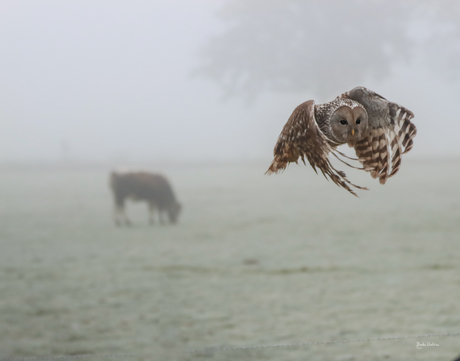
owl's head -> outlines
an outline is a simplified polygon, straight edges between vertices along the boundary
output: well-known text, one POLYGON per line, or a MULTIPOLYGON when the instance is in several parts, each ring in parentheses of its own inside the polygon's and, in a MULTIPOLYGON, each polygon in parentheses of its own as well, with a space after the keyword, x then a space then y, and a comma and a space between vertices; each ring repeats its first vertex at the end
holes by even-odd
POLYGON ((368 115, 364 107, 360 104, 356 102, 352 102, 355 104, 339 106, 332 115, 330 119, 330 124, 332 135, 335 141, 342 143, 348 143, 349 145, 353 145, 366 134, 368 126, 368 115))

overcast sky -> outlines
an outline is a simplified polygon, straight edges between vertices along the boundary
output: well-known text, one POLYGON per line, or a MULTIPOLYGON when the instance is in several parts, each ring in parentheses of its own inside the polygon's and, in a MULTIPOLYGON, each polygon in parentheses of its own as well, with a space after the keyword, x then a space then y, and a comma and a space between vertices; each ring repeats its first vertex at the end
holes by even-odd
MULTIPOLYGON (((263 93, 250 105, 242 98, 223 99, 223 92, 219 85, 204 77, 190 75, 202 62, 200 51, 210 39, 222 33, 227 26, 218 13, 224 1, 188 0, 149 1, 89 0, 72 1, 60 0, 52 1, 0 0, 0 161, 53 161, 64 157, 93 161, 185 161, 255 159, 271 160, 272 150, 280 130, 296 105, 315 96, 307 93, 263 93)), ((431 69, 429 64, 416 59, 407 64, 394 64, 392 75, 383 81, 370 79, 365 85, 384 96, 405 106, 414 112, 418 131, 411 157, 460 155, 460 144, 456 138, 460 130, 457 106, 460 95, 459 80, 446 79, 431 69)), ((331 89, 338 94, 349 89, 331 89)), ((333 100, 316 98, 317 103, 333 100)))

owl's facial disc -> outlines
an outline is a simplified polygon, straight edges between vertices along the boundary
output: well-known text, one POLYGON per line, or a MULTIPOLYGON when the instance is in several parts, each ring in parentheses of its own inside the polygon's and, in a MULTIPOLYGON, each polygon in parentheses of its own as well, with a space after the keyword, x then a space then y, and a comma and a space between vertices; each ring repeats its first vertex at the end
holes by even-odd
POLYGON ((363 137, 367 131, 368 125, 368 115, 365 109, 360 107, 354 107, 352 110, 353 117, 354 121, 354 126, 352 129, 352 136, 354 136, 357 140, 363 137))
POLYGON ((335 140, 341 143, 348 143, 357 141, 364 136, 367 130, 368 122, 368 115, 364 108, 357 106, 352 108, 348 106, 344 106, 337 109, 331 117, 331 129, 335 140))

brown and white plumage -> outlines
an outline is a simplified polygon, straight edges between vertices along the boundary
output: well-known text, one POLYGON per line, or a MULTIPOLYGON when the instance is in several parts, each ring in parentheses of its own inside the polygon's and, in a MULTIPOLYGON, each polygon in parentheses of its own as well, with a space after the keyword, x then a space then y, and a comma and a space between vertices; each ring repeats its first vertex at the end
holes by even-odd
POLYGON ((414 124, 410 120, 415 116, 412 112, 405 108, 395 103, 390 102, 380 95, 370 90, 363 87, 357 87, 339 97, 352 99, 361 103, 365 107, 369 117, 369 127, 368 134, 356 143, 355 150, 359 161, 363 164, 364 170, 370 172, 373 178, 379 178, 380 184, 385 184, 386 180, 397 173, 400 167, 402 154, 409 152, 413 146, 413 139, 417 132, 414 124))
POLYGON ((356 195, 350 186, 362 189, 367 189, 353 184, 347 179, 344 172, 334 168, 328 157, 330 153, 349 166, 353 167, 340 157, 347 157, 336 149, 340 145, 347 143, 350 147, 354 147, 358 160, 363 165, 362 169, 371 173, 372 178, 379 178, 380 183, 384 184, 388 178, 397 173, 401 164, 401 155, 411 150, 413 146, 413 139, 416 134, 416 126, 410 121, 414 116, 411 111, 395 103, 390 102, 383 97, 364 87, 357 87, 345 93, 328 103, 317 105, 311 100, 301 104, 295 109, 282 130, 274 150, 274 159, 267 172, 269 174, 278 172, 285 169, 289 162, 297 162, 300 157, 305 164, 305 157, 316 172, 318 167, 326 178, 330 178, 333 182, 356 195))

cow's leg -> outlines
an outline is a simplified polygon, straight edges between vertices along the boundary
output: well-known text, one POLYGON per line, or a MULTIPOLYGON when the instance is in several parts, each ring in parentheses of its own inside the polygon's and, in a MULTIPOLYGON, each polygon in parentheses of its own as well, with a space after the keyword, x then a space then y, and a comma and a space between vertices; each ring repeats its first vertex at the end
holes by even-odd
POLYGON ((127 216, 124 207, 122 213, 124 218, 125 224, 125 225, 130 226, 132 225, 130 224, 132 224, 130 220, 127 216))
POLYGON ((154 213, 155 207, 153 203, 149 203, 149 224, 152 225, 154 224, 154 213))
POLYGON ((125 212, 124 202, 117 202, 115 206, 114 217, 115 224, 116 226, 120 226, 124 223, 123 222, 126 224, 129 224, 129 220, 127 220, 125 212))
POLYGON ((160 222, 162 225, 165 224, 165 213, 166 213, 164 208, 160 207, 162 208, 159 208, 159 218, 160 222))
POLYGON ((121 225, 120 218, 120 213, 121 209, 117 206, 115 206, 114 211, 114 217, 113 215, 114 221, 116 226, 120 226, 121 225))
POLYGON ((124 207, 116 207, 115 214, 116 212, 115 219, 115 224, 118 226, 122 225, 123 223, 128 226, 132 225, 131 224, 131 222, 127 216, 124 207))
POLYGON ((122 195, 116 195, 115 200, 115 223, 117 226, 122 224, 124 220, 125 225, 131 225, 130 221, 126 215, 125 206, 125 197, 122 195))

